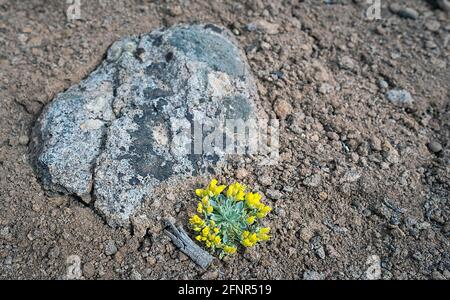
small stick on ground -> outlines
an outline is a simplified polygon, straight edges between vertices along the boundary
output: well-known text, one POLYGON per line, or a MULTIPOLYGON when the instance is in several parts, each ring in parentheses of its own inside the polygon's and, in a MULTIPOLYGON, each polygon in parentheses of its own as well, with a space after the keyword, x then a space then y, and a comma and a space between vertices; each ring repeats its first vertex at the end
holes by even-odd
POLYGON ((188 256, 197 264, 205 270, 210 265, 214 258, 214 257, 197 245, 187 234, 181 226, 176 226, 169 221, 165 219, 165 233, 170 237, 172 241, 182 252, 188 256))

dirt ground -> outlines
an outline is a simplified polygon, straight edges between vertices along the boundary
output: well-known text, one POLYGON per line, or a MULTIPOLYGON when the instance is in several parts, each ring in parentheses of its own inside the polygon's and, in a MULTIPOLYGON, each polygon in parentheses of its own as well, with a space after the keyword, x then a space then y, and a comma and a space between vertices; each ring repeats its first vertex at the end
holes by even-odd
POLYGON ((365 15, 368 4, 364 1, 295 1, 195 1, 191 0, 169 1, 81 1, 81 20, 68 21, 65 14, 69 4, 58 0, 0 1, 0 279, 54 279, 75 278, 100 279, 450 279, 449 235, 450 231, 449 205, 450 177, 449 127, 450 91, 450 15, 433 5, 433 1, 382 1, 381 20, 370 20, 365 15), (218 171, 218 178, 224 181, 240 180, 264 194, 274 209, 268 219, 274 235, 272 240, 246 253, 242 251, 226 261, 217 261, 205 272, 177 250, 162 232, 161 218, 170 217, 183 224, 195 206, 194 190, 210 178, 195 178, 161 187, 148 203, 150 224, 143 224, 137 217, 130 228, 112 229, 90 208, 71 196, 49 197, 42 188, 30 163, 32 154, 28 146, 32 127, 41 110, 55 96, 88 75, 102 60, 110 44, 124 36, 148 32, 158 27, 191 22, 216 23, 230 28, 245 51, 258 85, 261 103, 267 114, 281 119, 281 153, 279 165, 268 167, 255 166, 248 159, 241 159, 218 171), (405 89, 415 101, 407 107, 396 106, 387 99, 386 92, 392 89, 405 89), (392 2, 414 9, 415 14, 405 15, 387 7, 392 2))

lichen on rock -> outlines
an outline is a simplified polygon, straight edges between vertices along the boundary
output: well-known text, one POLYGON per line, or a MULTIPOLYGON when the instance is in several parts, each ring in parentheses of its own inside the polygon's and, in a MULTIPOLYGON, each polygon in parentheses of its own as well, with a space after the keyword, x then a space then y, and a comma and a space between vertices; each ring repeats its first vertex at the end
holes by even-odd
POLYGON ((74 195, 88 200, 92 196, 96 210, 102 214, 111 226, 126 225, 144 200, 160 182, 173 178, 207 173, 210 169, 226 162, 225 154, 187 154, 182 151, 192 147, 190 139, 178 139, 178 143, 173 143, 178 130, 197 121, 207 125, 212 120, 228 118, 249 118, 255 116, 256 88, 244 55, 226 29, 213 25, 187 25, 159 29, 138 37, 127 37, 113 44, 108 51, 107 57, 95 71, 79 84, 60 94, 44 109, 34 129, 33 140, 37 171, 45 188, 53 192, 74 195))

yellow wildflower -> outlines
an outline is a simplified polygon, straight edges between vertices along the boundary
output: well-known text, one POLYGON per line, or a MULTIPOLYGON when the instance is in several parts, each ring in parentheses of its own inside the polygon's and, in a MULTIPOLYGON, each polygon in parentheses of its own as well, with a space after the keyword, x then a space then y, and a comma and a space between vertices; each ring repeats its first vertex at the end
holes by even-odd
POLYGON ((260 207, 258 212, 257 215, 258 218, 264 218, 272 209, 271 207, 263 205, 263 206, 260 207))
POLYGON ((250 208, 254 209, 259 207, 261 203, 260 204, 261 195, 257 193, 247 193, 245 196, 246 203, 250 208))
POLYGON ((206 196, 202 198, 201 202, 205 207, 209 205, 209 198, 210 197, 206 196))
POLYGON ((210 230, 210 228, 209 227, 205 227, 204 229, 203 227, 202 234, 202 235, 206 237, 208 234, 210 230))
POLYGON ((240 190, 240 192, 239 190, 235 197, 236 199, 236 201, 243 201, 245 198, 245 192, 244 190, 240 190))
POLYGON ((222 185, 215 187, 212 191, 215 197, 216 195, 216 197, 220 194, 221 194, 226 187, 225 185, 222 185))
POLYGON ((248 238, 250 241, 251 242, 254 244, 256 244, 258 242, 258 238, 256 233, 252 233, 248 238))
POLYGON ((259 230, 257 235, 259 240, 264 241, 265 241, 269 240, 271 236, 267 234, 270 232, 270 228, 268 227, 264 228, 262 228, 259 230))
POLYGON ((204 226, 204 222, 205 223, 203 219, 201 219, 198 215, 194 215, 194 216, 189 219, 191 220, 189 220, 192 225, 196 226, 200 226, 200 227, 204 226))
POLYGON ((244 200, 245 196, 245 186, 242 185, 236 182, 237 183, 232 184, 229 186, 227 191, 226 196, 230 198, 233 197, 237 200, 235 201, 240 201, 244 200))
POLYGON ((232 254, 236 253, 237 249, 238 248, 234 247, 226 245, 226 247, 225 245, 223 249, 226 253, 230 254, 232 254))
POLYGON ((268 234, 270 232, 270 228, 268 227, 263 227, 265 228, 261 228, 259 231, 259 233, 264 234, 268 234))
POLYGON ((247 224, 251 225, 254 224, 254 223, 256 219, 256 217, 254 216, 250 216, 252 217, 248 217, 246 220, 247 224))
POLYGON ((198 203, 197 212, 201 214, 202 212, 203 214, 203 207, 202 203, 198 203))
POLYGON ((234 195, 234 191, 235 189, 234 185, 230 185, 227 190, 226 195, 229 198, 233 196, 234 195))
POLYGON ((242 244, 246 247, 252 247, 254 244, 248 239, 244 239, 242 242, 242 244))
POLYGON ((218 180, 216 179, 212 179, 209 185, 208 184, 208 189, 211 190, 213 188, 215 188, 218 182, 218 180))

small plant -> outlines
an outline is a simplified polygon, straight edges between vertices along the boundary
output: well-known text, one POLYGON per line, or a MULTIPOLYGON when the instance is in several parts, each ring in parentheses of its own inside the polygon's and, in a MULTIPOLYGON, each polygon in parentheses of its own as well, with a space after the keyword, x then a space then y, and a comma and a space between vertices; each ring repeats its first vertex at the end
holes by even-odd
POLYGON ((268 206, 261 203, 261 195, 257 193, 247 192, 244 185, 237 183, 233 183, 227 187, 224 185, 219 185, 217 180, 213 179, 205 189, 197 189, 195 192, 201 199, 197 207, 197 214, 193 215, 189 220, 193 230, 196 232, 196 240, 204 244, 208 249, 218 252, 221 259, 226 255, 235 253, 239 244, 245 247, 252 247, 259 242, 269 240, 271 236, 269 234, 271 228, 259 226, 259 221, 265 217, 272 209, 268 206))

